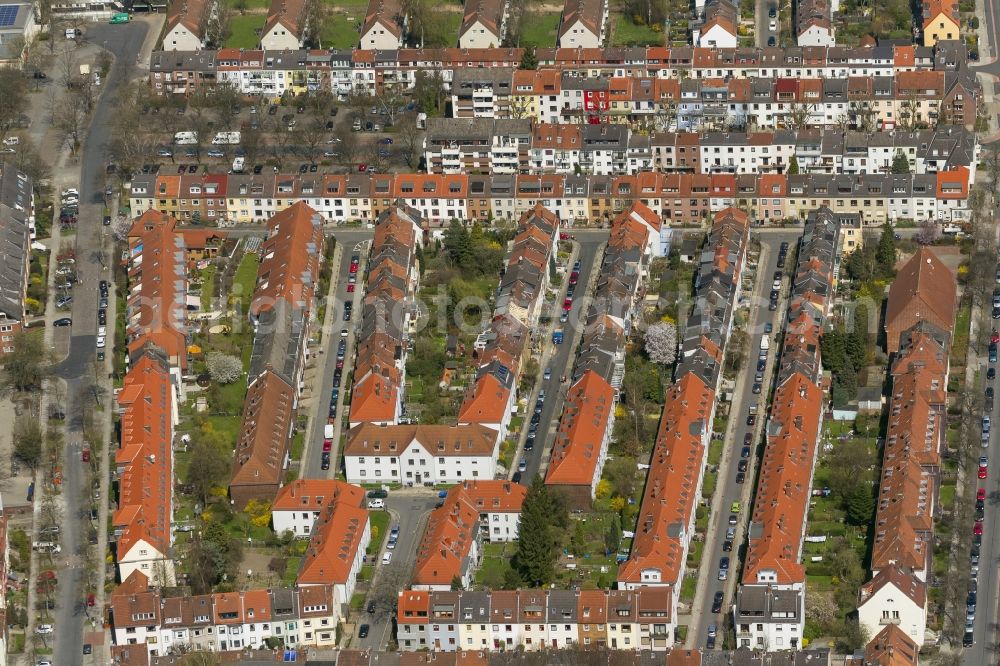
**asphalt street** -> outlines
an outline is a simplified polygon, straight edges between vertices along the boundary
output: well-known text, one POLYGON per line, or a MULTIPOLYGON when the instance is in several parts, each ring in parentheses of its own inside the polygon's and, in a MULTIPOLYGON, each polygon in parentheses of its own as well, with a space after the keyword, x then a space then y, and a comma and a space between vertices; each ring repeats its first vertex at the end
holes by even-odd
MULTIPOLYGON (((115 26, 96 24, 88 26, 88 37, 92 42, 104 45, 115 57, 115 63, 106 79, 104 88, 96 103, 93 121, 80 156, 80 208, 76 238, 76 264, 81 283, 75 287, 72 313, 73 329, 68 356, 55 368, 55 374, 66 381, 69 401, 66 426, 66 459, 63 466, 62 496, 64 504, 62 546, 71 563, 60 573, 55 614, 54 662, 60 666, 83 664, 81 647, 85 616, 83 609, 85 598, 82 572, 82 556, 87 547, 84 536, 86 506, 84 500, 89 494, 86 470, 79 460, 79 448, 72 445, 81 441, 84 411, 92 408, 95 398, 92 391, 94 366, 100 279, 110 279, 110 272, 101 265, 109 266, 112 245, 102 224, 105 182, 105 146, 109 143, 111 123, 114 117, 114 98, 116 88, 136 74, 134 64, 149 27, 144 21, 115 26)), ((99 554, 97 562, 103 562, 103 554, 99 554)))
POLYGON ((356 327, 360 320, 363 295, 364 273, 373 232, 365 229, 338 229, 333 234, 341 248, 340 260, 332 275, 332 280, 336 281, 333 303, 327 305, 334 308, 330 329, 324 332, 321 348, 324 353, 319 357, 323 367, 313 394, 313 427, 303 452, 300 473, 301 478, 333 478, 338 471, 338 461, 341 426, 345 427, 350 385, 349 380, 355 355, 356 327), (342 339, 341 332, 344 328, 348 330, 346 350, 339 389, 336 430, 330 455, 330 470, 322 470, 322 448, 324 436, 324 427, 328 421, 330 400, 337 360, 337 347, 342 339), (358 254, 361 260, 357 276, 357 285, 353 293, 347 291, 350 261, 353 254, 358 254), (343 304, 348 300, 353 301, 353 313, 351 322, 343 322, 343 304))
MULTIPOLYGON (((400 527, 399 538, 389 565, 381 565, 383 554, 390 551, 385 549, 386 535, 379 535, 380 547, 375 551, 376 571, 370 588, 373 592, 379 587, 381 578, 385 575, 392 575, 392 581, 403 581, 398 583, 400 592, 410 579, 415 562, 417 549, 429 515, 437 502, 437 496, 422 489, 394 491, 385 502, 392 517, 391 526, 400 527)), ((350 647, 377 650, 384 649, 394 628, 392 608, 377 605, 375 615, 365 612, 358 618, 357 623, 367 623, 370 628, 367 638, 358 638, 357 628, 350 647)))
MULTIPOLYGON (((547 339, 540 341, 544 345, 551 345, 554 351, 542 364, 535 389, 530 396, 526 414, 531 414, 539 390, 546 390, 546 397, 540 417, 538 432, 533 450, 522 454, 526 467, 522 475, 522 483, 529 484, 534 475, 545 473, 543 465, 547 460, 558 424, 576 356, 577 333, 586 322, 587 311, 591 302, 591 282, 594 271, 599 269, 602 248, 608 237, 608 232, 604 230, 571 230, 580 247, 577 258, 581 265, 577 288, 569 315, 565 323, 559 323, 566 288, 572 265, 568 266, 559 295, 553 302, 553 310, 549 313, 552 319, 552 330, 564 330, 564 342, 560 345, 552 345, 550 331, 546 329, 547 339), (545 367, 551 370, 551 379, 544 380, 545 367), (567 376, 567 382, 561 383, 562 376, 567 376)), ((512 462, 518 463, 519 457, 512 462)))
MULTIPOLYGON (((745 548, 743 544, 756 476, 756 466, 762 446, 761 437, 769 410, 768 396, 777 360, 775 340, 783 320, 783 301, 775 312, 769 310, 768 303, 781 242, 788 242, 792 250, 801 232, 758 234, 762 247, 761 264, 757 265, 751 301, 749 340, 744 366, 739 371, 719 468, 716 494, 699 569, 699 580, 688 633, 688 647, 705 647, 709 624, 723 627, 723 613, 727 613, 732 602, 734 586, 739 580, 745 548), (759 349, 766 322, 773 325, 761 394, 753 394, 759 349), (745 436, 752 432, 751 453, 744 483, 737 483, 736 478, 745 436), (732 506, 735 501, 741 504, 732 551, 724 552, 732 506), (725 594, 721 614, 710 613, 714 596, 719 590, 725 594), (721 557, 731 559, 727 581, 718 581, 721 557), (747 421, 750 404, 760 404, 755 426, 748 426, 747 421)), ((781 296, 786 299, 793 265, 785 265, 781 296)))
POLYGON ((755 41, 757 47, 765 47, 768 43, 768 38, 774 36, 776 45, 780 45, 779 33, 769 29, 770 19, 768 15, 769 9, 772 7, 778 8, 780 4, 779 0, 755 0, 755 41))

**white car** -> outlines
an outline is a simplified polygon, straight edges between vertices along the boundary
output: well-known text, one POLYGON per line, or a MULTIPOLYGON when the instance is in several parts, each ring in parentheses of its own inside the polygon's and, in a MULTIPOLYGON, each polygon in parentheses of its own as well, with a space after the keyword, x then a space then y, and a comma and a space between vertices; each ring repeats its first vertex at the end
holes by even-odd
POLYGON ((43 624, 36 627, 35 632, 38 634, 44 634, 42 635, 53 634, 54 630, 53 626, 49 624, 43 624))
POLYGON ((387 565, 391 563, 393 553, 391 552, 385 552, 383 555, 382 559, 382 563, 383 565, 387 565))
POLYGON ((777 30, 777 24, 775 20, 771 20, 769 24, 769 30, 773 32, 777 30))
POLYGON ((19 144, 19 137, 15 136, 9 136, 2 141, 5 146, 14 146, 19 144))
POLYGON ((64 196, 67 195, 78 195, 79 193, 77 189, 75 188, 65 188, 62 193, 64 196))
POLYGON ((104 336, 98 336, 97 339, 96 345, 98 349, 103 349, 106 345, 106 337, 104 336))
POLYGON ((48 660, 42 659, 37 662, 36 666, 53 666, 52 662, 48 660))

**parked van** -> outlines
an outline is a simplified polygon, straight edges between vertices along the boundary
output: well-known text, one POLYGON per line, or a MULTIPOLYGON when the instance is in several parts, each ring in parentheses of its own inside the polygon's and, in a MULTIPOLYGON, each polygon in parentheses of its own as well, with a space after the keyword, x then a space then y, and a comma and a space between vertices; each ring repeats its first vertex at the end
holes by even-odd
POLYGON ((243 171, 245 164, 245 158, 242 156, 236 156, 233 161, 232 169, 233 173, 240 173, 243 171))
POLYGON ((51 553, 56 554, 61 552, 61 547, 57 544, 50 542, 36 542, 33 545, 33 551, 44 553, 51 553))
POLYGON ((196 132, 186 131, 176 132, 174 138, 174 143, 178 145, 194 145, 198 143, 198 136, 196 132))

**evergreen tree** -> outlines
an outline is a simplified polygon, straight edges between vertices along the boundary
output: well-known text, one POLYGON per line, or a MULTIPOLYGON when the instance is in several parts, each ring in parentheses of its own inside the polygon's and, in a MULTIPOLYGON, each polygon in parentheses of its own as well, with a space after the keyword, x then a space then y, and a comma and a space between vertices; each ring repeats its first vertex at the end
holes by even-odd
POLYGON ((879 277, 888 278, 895 276, 896 248, 894 234, 892 226, 887 222, 883 228, 876 251, 875 258, 879 277))
POLYGON ((844 507, 847 523, 859 526, 866 526, 870 524, 874 517, 875 511, 875 499, 869 487, 860 486, 849 491, 844 497, 844 507))
POLYGON ((534 47, 532 45, 525 48, 521 63, 520 64, 520 69, 525 70, 535 70, 538 66, 538 62, 534 47))
POLYGON ((891 170, 893 174, 907 174, 911 173, 908 160, 902 152, 897 152, 892 163, 891 170))
POLYGON ((518 550, 511 563, 524 584, 535 587, 548 584, 554 576, 554 565, 558 555, 552 521, 553 502, 541 478, 536 475, 526 495, 522 508, 519 525, 519 541, 518 550))
POLYGON ((799 174, 799 165, 796 156, 792 155, 790 159, 789 164, 787 171, 787 175, 795 175, 799 174))
POLYGON ((453 219, 449 227, 444 236, 444 248, 452 264, 460 268, 465 268, 471 266, 473 262, 472 241, 468 230, 462 223, 457 220, 453 219))

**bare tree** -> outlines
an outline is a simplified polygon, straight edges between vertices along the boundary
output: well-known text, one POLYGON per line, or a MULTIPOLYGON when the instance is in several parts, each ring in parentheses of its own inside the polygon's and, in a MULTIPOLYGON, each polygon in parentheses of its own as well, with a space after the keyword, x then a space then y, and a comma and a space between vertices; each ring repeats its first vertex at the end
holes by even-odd
POLYGON ((205 33, 207 41, 211 46, 218 47, 222 46, 231 33, 231 22, 233 9, 229 3, 215 3, 215 10, 210 15, 207 20, 207 24, 205 33))
POLYGON ((57 132, 60 143, 67 145, 72 153, 76 155, 81 143, 81 134, 85 124, 86 117, 83 109, 76 104, 63 104, 57 105, 52 114, 52 123, 57 132))
POLYGON ((369 594, 369 601, 375 605, 375 617, 381 618, 390 616, 398 600, 399 593, 405 589, 407 580, 403 569, 399 566, 390 565, 381 567, 378 575, 369 594))
POLYGON ((330 18, 330 7, 322 0, 307 0, 304 8, 305 26, 304 40, 307 45, 316 48, 320 48, 323 33, 324 33, 330 18))
POLYGON ((407 166, 412 169, 416 168, 420 161, 419 157, 422 147, 422 132, 416 127, 415 123, 408 122, 404 122, 400 127, 397 133, 397 138, 402 156, 407 166))
POLYGON ((916 241, 921 244, 926 245, 934 243, 940 237, 940 228, 935 220, 928 218, 923 221, 916 236, 916 241))

